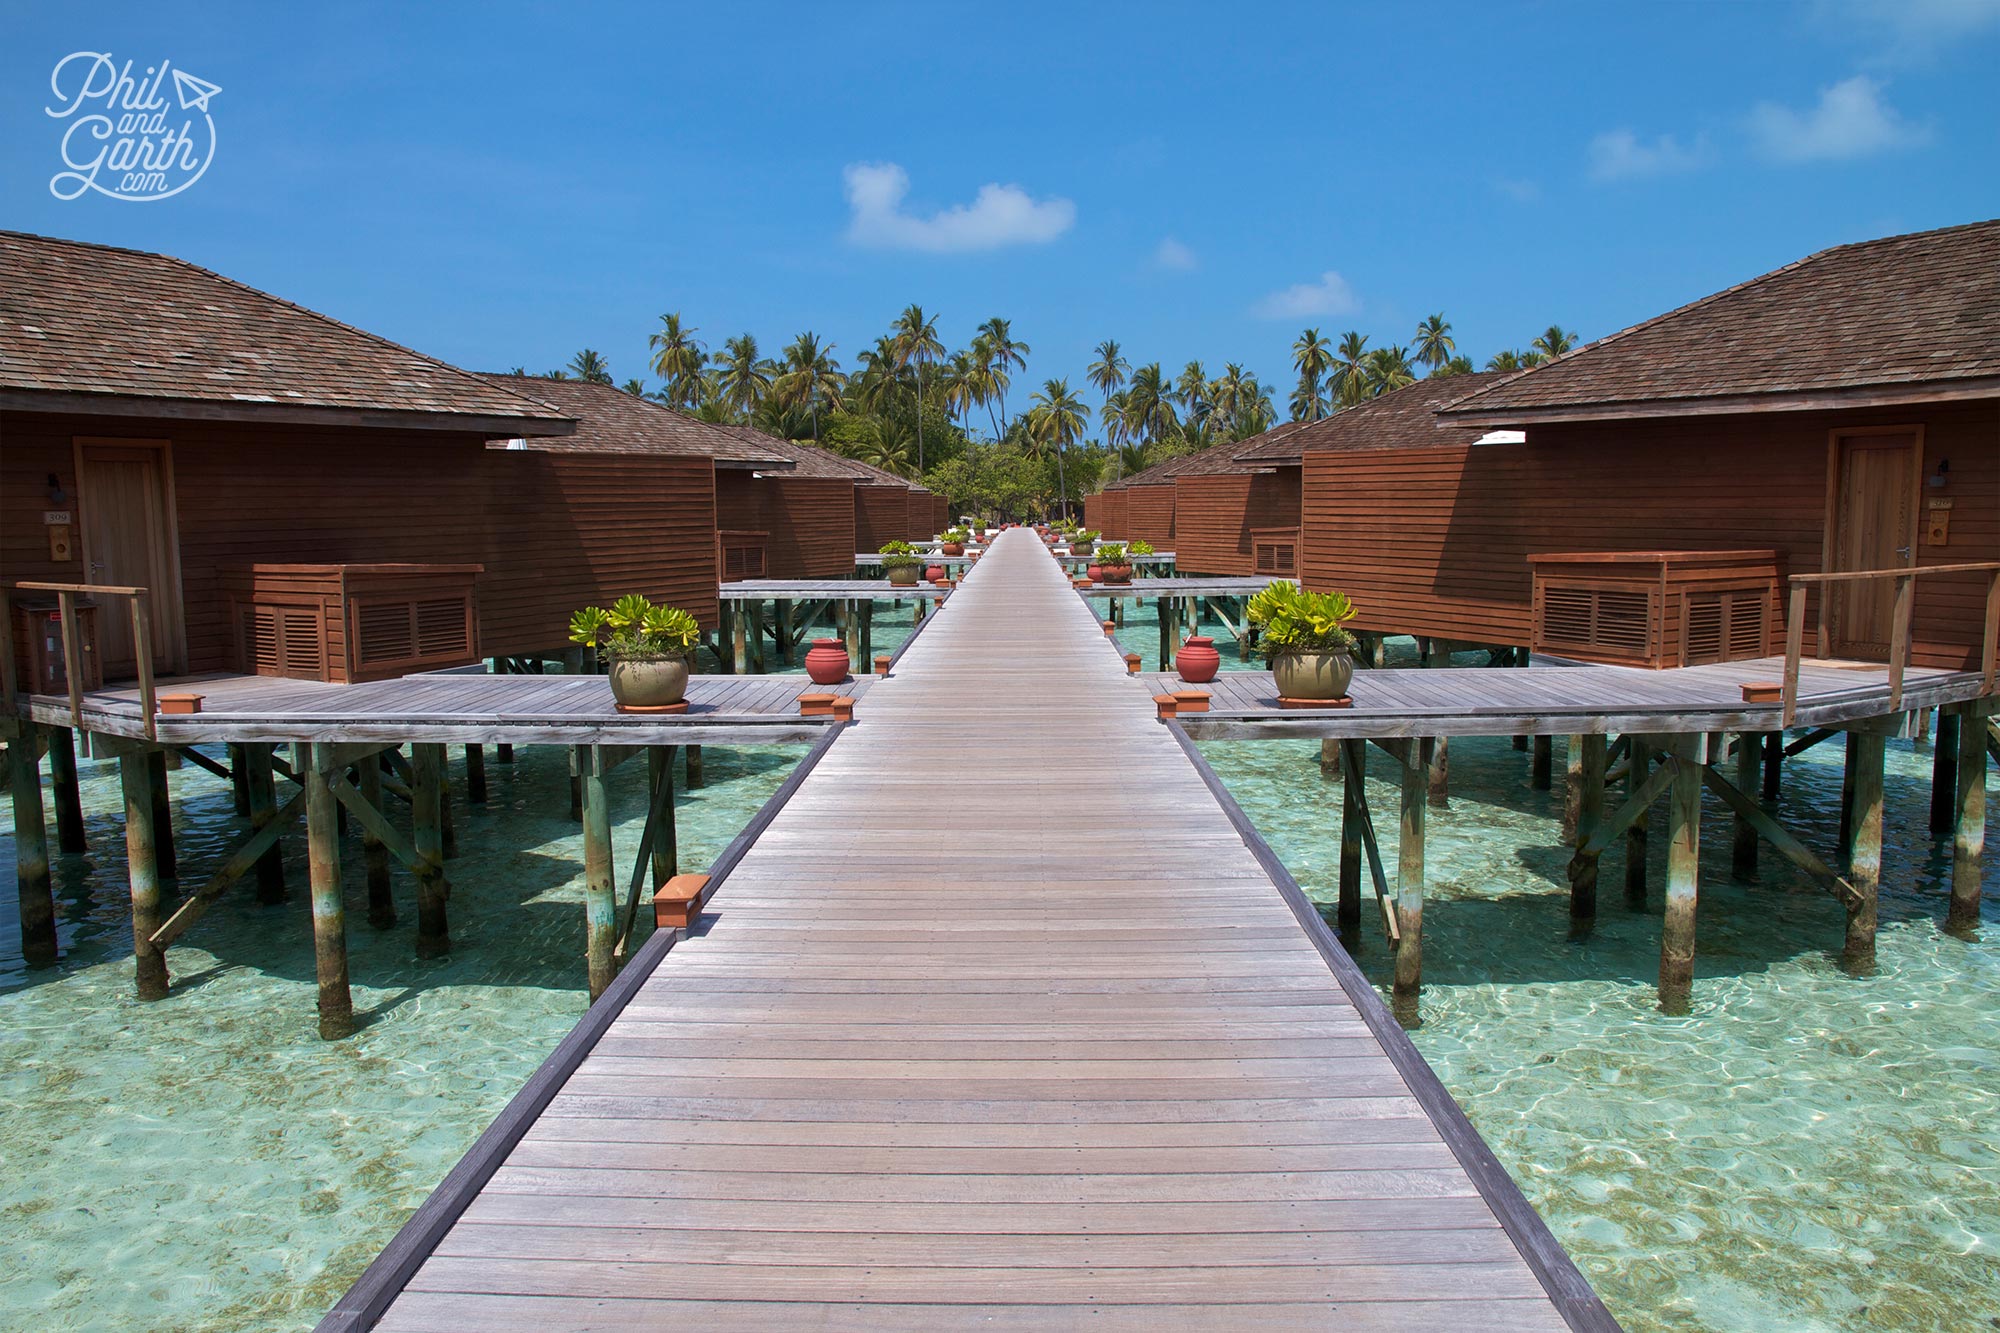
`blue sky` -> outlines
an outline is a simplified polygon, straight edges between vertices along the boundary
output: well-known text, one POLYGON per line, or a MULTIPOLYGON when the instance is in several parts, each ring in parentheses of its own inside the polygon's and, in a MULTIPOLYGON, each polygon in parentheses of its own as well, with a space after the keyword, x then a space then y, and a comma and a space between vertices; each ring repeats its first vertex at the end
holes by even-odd
POLYGON ((1595 337, 1833 243, 2000 216, 2000 0, 1827 0, 1795 4, 1504 4, 1351 7, 934 5, 59 6, 6 2, 0 66, 0 227, 168 251, 466 367, 546 369, 594 346, 621 380, 644 371, 645 338, 661 312, 678 309, 711 345, 748 329, 773 353, 801 329, 832 339, 844 366, 911 300, 932 309, 953 346, 996 313, 1035 349, 1013 401, 1051 374, 1079 383, 1093 344, 1113 336, 1136 362, 1243 361, 1285 397, 1291 342, 1306 324, 1404 343, 1420 316, 1442 309, 1476 361, 1555 322, 1595 337), (62 125, 47 114, 52 67, 76 50, 175 65, 215 84, 213 165, 182 194, 149 202, 51 196, 62 125))

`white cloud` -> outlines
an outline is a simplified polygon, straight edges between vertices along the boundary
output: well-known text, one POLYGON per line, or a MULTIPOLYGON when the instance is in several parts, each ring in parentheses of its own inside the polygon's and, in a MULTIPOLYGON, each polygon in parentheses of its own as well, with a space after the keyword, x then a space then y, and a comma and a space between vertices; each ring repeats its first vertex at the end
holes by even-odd
POLYGON ((1673 135, 1663 134, 1647 143, 1630 130, 1622 128, 1598 134, 1591 141, 1588 148, 1590 177, 1600 182, 1651 177, 1690 171, 1706 164, 1711 155, 1705 139, 1697 138, 1692 144, 1682 145, 1673 135))
POLYGON ((1923 142, 1929 135, 1922 127, 1912 125, 1882 100, 1882 84, 1866 76, 1858 75, 1822 90, 1817 105, 1803 112, 1776 103, 1762 102, 1752 108, 1747 123, 1752 140, 1766 157, 1789 163, 1858 157, 1923 142))
POLYGON ((1153 258, 1156 265, 1163 269, 1185 272, 1198 268, 1197 256, 1189 247, 1172 237, 1166 237, 1161 240, 1156 248, 1153 258))
POLYGON ((971 204, 955 205, 924 218, 904 212, 901 206, 911 187, 907 171, 895 163, 855 163, 843 169, 844 191, 852 212, 846 238, 859 246, 944 253, 993 249, 1011 245, 1046 243, 1066 232, 1075 222, 1075 206, 1069 199, 1057 198, 1035 200, 1017 185, 990 183, 982 186, 971 204))
POLYGON ((1820 24, 1849 37, 1860 37, 1872 48, 1870 64, 1910 65, 1926 63, 1948 47, 1972 37, 1987 28, 2000 27, 2000 0, 1822 0, 1815 6, 1820 24))
POLYGON ((1360 308, 1360 303, 1347 282, 1338 272, 1329 270, 1323 273, 1317 281, 1297 284, 1269 294, 1257 301, 1252 312, 1260 318, 1277 319, 1353 313, 1360 308))

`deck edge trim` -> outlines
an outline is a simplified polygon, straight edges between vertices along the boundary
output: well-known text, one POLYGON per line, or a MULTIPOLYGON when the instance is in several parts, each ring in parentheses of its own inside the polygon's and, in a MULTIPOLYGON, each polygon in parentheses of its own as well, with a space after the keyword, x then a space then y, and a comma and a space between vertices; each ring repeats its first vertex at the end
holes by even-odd
MULTIPOLYGON (((316 1326, 316 1333, 346 1333, 373 1328, 600 1040, 670 952, 680 931, 657 929, 506 1106, 316 1326)), ((711 893, 721 888, 728 876, 851 722, 835 722, 710 866, 711 893)))
POLYGON ((1299 924, 1444 1140, 1569 1327, 1579 1333, 1620 1333, 1621 1326, 1447 1089, 1302 889, 1177 721, 1167 719, 1166 726, 1248 848, 1290 906, 1299 924))

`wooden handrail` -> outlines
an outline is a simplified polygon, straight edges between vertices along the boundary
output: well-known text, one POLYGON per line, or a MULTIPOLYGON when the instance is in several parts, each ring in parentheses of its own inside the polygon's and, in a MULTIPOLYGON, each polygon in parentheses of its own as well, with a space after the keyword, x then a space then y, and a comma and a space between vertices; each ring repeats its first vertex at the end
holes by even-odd
MULTIPOLYGON (((1791 727, 1796 719, 1798 684, 1806 615, 1807 592, 1814 586, 1888 578, 1896 580, 1888 665, 1891 713, 1900 711, 1904 676, 1908 660, 1916 581, 1923 576, 1980 572, 1988 575, 1988 589, 1980 645, 1981 694, 1993 694, 2000 669, 2000 562, 1971 562, 1956 564, 1790 575, 1781 726, 1791 727)), ((1822 655, 1827 635, 1825 601, 1822 597, 1819 633, 1822 655)))
POLYGON ((75 603, 77 596, 128 598, 145 736, 157 740, 156 710, 157 698, 151 647, 150 589, 144 587, 33 581, 20 581, 0 586, 0 616, 4 616, 4 649, 0 649, 0 665, 5 671, 4 694, 8 711, 18 712, 12 642, 11 591, 56 593, 71 726, 83 735, 86 755, 90 743, 82 725, 81 643, 75 603))

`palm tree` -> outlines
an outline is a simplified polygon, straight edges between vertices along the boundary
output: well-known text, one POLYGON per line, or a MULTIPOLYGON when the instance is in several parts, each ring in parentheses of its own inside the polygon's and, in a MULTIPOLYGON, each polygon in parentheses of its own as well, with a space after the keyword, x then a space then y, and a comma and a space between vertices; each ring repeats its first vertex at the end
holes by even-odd
POLYGON ((850 396, 855 407, 878 417, 885 416, 901 384, 901 366, 899 353, 893 335, 885 335, 877 338, 873 347, 863 350, 858 357, 859 371, 849 382, 850 396))
POLYGON ((1146 445, 1142 443, 1128 443, 1119 448, 1116 456, 1120 476, 1129 476, 1145 470, 1150 464, 1150 456, 1146 445))
POLYGON ((1559 324, 1553 324, 1533 341, 1530 347, 1545 360, 1554 359, 1572 350, 1576 345, 1576 335, 1563 329, 1559 324))
POLYGON ((1414 383, 1415 375, 1405 347, 1393 346, 1377 349, 1369 353, 1364 368, 1369 395, 1373 397, 1414 383))
POLYGON ((835 344, 822 344, 814 333, 808 331, 799 335, 784 351, 781 371, 773 385, 774 390, 789 406, 805 408, 811 416, 813 440, 819 442, 818 413, 822 400, 838 400, 845 381, 832 354, 835 344))
POLYGON ((1433 370, 1429 378, 1433 379, 1473 373, 1474 366, 1470 358, 1463 355, 1454 355, 1447 361, 1433 370))
POLYGON ((685 407, 698 400, 700 375, 706 363, 705 345, 693 337, 696 329, 684 326, 678 311, 659 316, 661 327, 649 336, 649 347, 655 349, 650 368, 664 381, 664 401, 676 408, 685 407))
POLYGON ((1322 380, 1335 364, 1333 347, 1322 338, 1319 329, 1307 328, 1293 345, 1294 366, 1299 376, 1299 383, 1292 400, 1292 420, 1317 420, 1326 416, 1329 405, 1321 387, 1322 380))
POLYGON ((747 420, 771 391, 775 369, 770 361, 760 359, 758 343, 753 334, 745 334, 725 340, 723 353, 717 358, 716 388, 719 399, 733 413, 747 420))
POLYGON ((1503 371, 1508 372, 1520 370, 1525 364, 1520 354, 1512 350, 1504 350, 1491 357, 1485 368, 1489 371, 1503 371))
POLYGON ((995 435, 1003 433, 1006 422, 1005 398, 1013 369, 1025 369, 1027 356, 1032 350, 1029 344, 1012 339, 1010 321, 996 316, 989 319, 980 326, 975 343, 981 340, 985 342, 990 376, 1000 405, 999 422, 995 435))
POLYGON ((1133 372, 1130 385, 1126 392, 1124 415, 1127 428, 1131 435, 1148 443, 1156 442, 1164 435, 1176 429, 1179 423, 1173 400, 1173 393, 1158 362, 1139 367, 1133 372))
POLYGON ((620 387, 622 391, 634 396, 644 398, 649 396, 643 382, 636 378, 630 378, 620 387))
POLYGON ((1202 362, 1195 360, 1187 363, 1175 381, 1173 397, 1184 410, 1184 426, 1198 430, 1205 427, 1213 406, 1208 391, 1209 382, 1202 362))
POLYGON ((1107 447, 1115 448, 1129 436, 1127 422, 1128 394, 1122 390, 1108 393, 1099 412, 1107 447))
POLYGON ((593 383, 608 385, 613 383, 606 361, 594 350, 586 348, 573 357, 567 369, 578 379, 593 383))
POLYGON ((982 403, 980 380, 983 374, 983 364, 973 349, 953 352, 946 363, 943 378, 942 399, 946 412, 964 421, 968 420, 973 409, 982 403))
POLYGON ((1456 349, 1451 333, 1452 326, 1439 311, 1419 322, 1416 330, 1414 358, 1416 362, 1435 371, 1449 360, 1456 349))
POLYGON ((1367 396, 1366 360, 1368 356, 1366 336, 1355 330, 1344 334, 1338 347, 1331 384, 1335 396, 1342 405, 1351 406, 1367 396))
POLYGON ((1097 359, 1088 366, 1086 373, 1088 381, 1107 398, 1123 386, 1130 368, 1128 363, 1122 355, 1120 344, 1114 340, 1104 340, 1096 348, 1097 359))
POLYGON ((1063 515, 1067 518, 1067 495, 1064 453, 1080 437, 1091 410, 1070 389, 1065 379, 1052 379, 1045 382, 1042 390, 1034 395, 1029 422, 1031 439, 1054 448, 1058 471, 1058 484, 1063 515))
POLYGON ((917 383, 917 458, 919 473, 923 468, 924 454, 922 430, 923 420, 923 377, 924 366, 942 356, 945 348, 937 336, 935 317, 927 316, 921 307, 913 303, 902 312, 892 328, 892 342, 897 352, 899 370, 915 364, 917 383))

